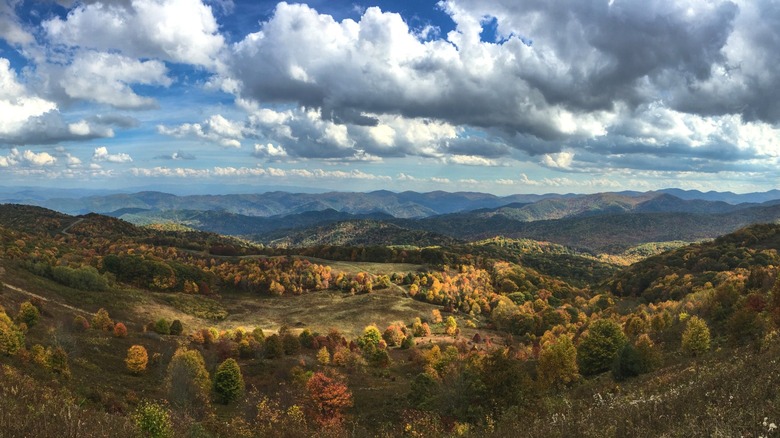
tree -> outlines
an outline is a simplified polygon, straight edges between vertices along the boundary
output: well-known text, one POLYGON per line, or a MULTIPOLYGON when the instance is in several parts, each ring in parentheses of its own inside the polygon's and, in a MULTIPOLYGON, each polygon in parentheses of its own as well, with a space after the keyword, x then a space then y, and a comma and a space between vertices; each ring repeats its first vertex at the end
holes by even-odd
POLYGON ((210 383, 210 376, 206 369, 204 360, 200 352, 182 347, 175 352, 167 370, 166 387, 170 401, 177 406, 189 408, 207 405, 210 383))
POLYGON ((318 362, 322 365, 328 365, 330 362, 330 354, 326 346, 322 346, 324 347, 321 347, 317 354, 317 358, 318 362))
POLYGON ((434 324, 438 324, 442 322, 442 317, 441 312, 437 309, 433 309, 431 312, 432 319, 432 323, 434 324))
POLYGON ((266 338, 264 348, 265 356, 270 359, 281 357, 284 353, 284 349, 280 335, 274 334, 266 338))
POLYGON ((241 371, 237 362, 232 358, 226 360, 219 365, 215 373, 213 385, 214 391, 216 395, 217 401, 223 404, 227 404, 239 398, 244 393, 244 383, 241 371))
POLYGON ((540 352, 537 367, 537 372, 539 377, 539 381, 546 387, 560 386, 567 385, 576 381, 579 377, 579 371, 577 363, 577 351, 570 338, 564 334, 555 339, 544 344, 540 352))
POLYGON ((454 336, 457 332, 458 328, 457 327, 457 323, 456 319, 452 316, 448 316, 445 322, 445 333, 449 335, 454 336))
POLYGON ((689 354, 696 356, 700 355, 709 350, 710 346, 710 331, 705 321, 695 315, 687 321, 686 327, 682 335, 682 349, 689 354))
POLYGON ((341 424, 343 420, 343 411, 353 405, 352 395, 347 386, 343 383, 320 372, 315 372, 307 383, 308 403, 308 408, 310 413, 318 423, 324 426, 337 426, 341 424))
POLYGON ((382 336, 379 330, 376 325, 373 324, 366 327, 365 328, 362 336, 358 340, 358 345, 363 349, 370 348, 371 346, 378 347, 381 340, 382 340, 382 336))
POLYGON ((68 354, 62 347, 58 346, 53 349, 47 352, 49 360, 49 366, 52 371, 56 374, 58 374, 66 378, 70 378, 70 372, 68 360, 68 354))
POLYGON ((122 323, 120 322, 115 325, 113 330, 114 336, 120 338, 124 338, 126 337, 128 332, 126 326, 122 323))
POLYGON ((165 408, 155 403, 144 401, 139 406, 134 413, 133 418, 135 424, 139 435, 145 438, 168 438, 173 437, 173 429, 170 414, 165 408))
POLYGON ((1 305, 0 308, 0 354, 12 356, 24 347, 25 341, 24 334, 13 322, 6 314, 1 305))
POLYGON ((619 324, 613 320, 609 319, 601 319, 592 323, 587 333, 577 348, 578 365, 581 372, 585 375, 592 375, 609 370, 611 366, 626 343, 627 339, 619 324))
POLYGON ((182 334, 183 332, 183 325, 181 321, 177 319, 171 323, 170 328, 170 334, 173 335, 178 336, 182 334))
POLYGON ((282 344, 285 355, 294 355, 300 353, 301 345, 299 337, 290 332, 287 332, 282 335, 282 344))
POLYGON ((107 310, 103 308, 100 308, 93 317, 91 325, 95 330, 109 331, 113 329, 114 325, 111 319, 107 310))
POLYGON ((25 302, 21 303, 20 307, 19 312, 16 319, 21 323, 25 323, 28 327, 32 327, 38 323, 40 317, 40 313, 37 307, 33 305, 29 300, 25 302))
POLYGON ((88 320, 84 317, 80 315, 78 315, 74 318, 73 323, 73 327, 78 331, 84 331, 90 328, 90 324, 88 320))
POLYGON ((127 369, 133 374, 139 374, 146 370, 148 362, 148 354, 146 348, 140 345, 133 345, 128 349, 125 361, 127 369))

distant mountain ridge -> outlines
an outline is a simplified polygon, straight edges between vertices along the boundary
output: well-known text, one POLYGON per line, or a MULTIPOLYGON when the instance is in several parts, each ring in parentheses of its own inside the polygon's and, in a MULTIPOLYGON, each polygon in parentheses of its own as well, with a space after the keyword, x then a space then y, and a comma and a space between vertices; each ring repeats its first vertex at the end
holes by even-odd
MULTIPOLYGON (((384 190, 369 192, 292 193, 279 191, 256 194, 204 195, 179 196, 161 192, 150 191, 69 198, 62 197, 49 199, 34 198, 20 201, 69 214, 83 214, 91 212, 107 214, 123 209, 141 209, 153 211, 187 210, 220 211, 248 216, 268 217, 329 210, 352 214, 384 213, 397 218, 422 218, 478 210, 505 209, 494 213, 524 221, 556 219, 581 215, 629 212, 700 212, 719 213, 733 211, 735 205, 761 203, 780 200, 780 191, 744 194, 688 191, 676 189, 666 189, 660 191, 603 193, 583 195, 561 194, 495 196, 490 194, 473 192, 447 192, 439 191, 423 193, 409 191, 397 193, 384 190)), ((484 216, 492 215, 490 211, 483 211, 484 216)))

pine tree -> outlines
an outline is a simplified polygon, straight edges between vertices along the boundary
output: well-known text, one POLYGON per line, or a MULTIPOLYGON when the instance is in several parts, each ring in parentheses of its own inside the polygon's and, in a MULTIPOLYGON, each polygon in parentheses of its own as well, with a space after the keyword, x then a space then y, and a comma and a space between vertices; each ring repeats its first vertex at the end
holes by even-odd
POLYGON ((237 362, 232 358, 224 361, 217 369, 214 378, 213 387, 216 395, 217 401, 223 404, 227 404, 239 398, 244 393, 244 383, 240 368, 237 362))

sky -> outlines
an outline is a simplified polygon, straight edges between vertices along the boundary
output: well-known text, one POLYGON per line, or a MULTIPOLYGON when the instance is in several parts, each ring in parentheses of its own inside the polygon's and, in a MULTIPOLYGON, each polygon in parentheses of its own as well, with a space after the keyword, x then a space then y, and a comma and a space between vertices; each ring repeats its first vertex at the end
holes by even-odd
POLYGON ((513 0, 375 1, 319 0, 302 3, 226 0, 0 0, 0 186, 42 186, 116 189, 134 187, 303 187, 339 191, 412 190, 480 191, 494 194, 650 190, 668 187, 741 192, 777 189, 780 173, 780 9, 776 0, 513 0))

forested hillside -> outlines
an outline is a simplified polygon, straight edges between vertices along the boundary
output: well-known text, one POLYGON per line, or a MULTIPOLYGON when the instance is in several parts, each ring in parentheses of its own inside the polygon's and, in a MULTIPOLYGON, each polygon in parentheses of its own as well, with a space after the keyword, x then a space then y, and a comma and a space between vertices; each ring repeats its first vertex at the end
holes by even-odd
MULTIPOLYGON (((140 228, 118 219, 94 214, 73 217, 38 208, 0 205, 0 365, 0 428, 6 436, 56 436, 66 429, 74 436, 133 436, 162 428, 164 436, 505 436, 522 429, 529 436, 723 436, 768 434, 780 416, 775 359, 780 349, 779 225, 756 225, 716 239, 652 254, 681 244, 633 248, 635 258, 653 255, 628 267, 554 243, 496 237, 471 243, 441 241, 433 247, 403 246, 320 245, 296 248, 263 248, 234 238, 195 231, 140 228)), ((347 230, 353 240, 361 233, 347 230)))

